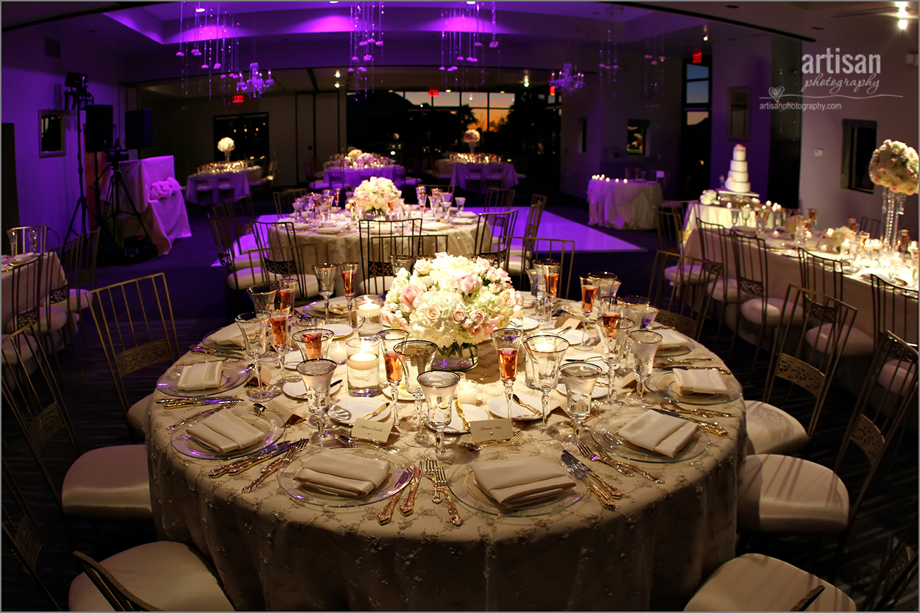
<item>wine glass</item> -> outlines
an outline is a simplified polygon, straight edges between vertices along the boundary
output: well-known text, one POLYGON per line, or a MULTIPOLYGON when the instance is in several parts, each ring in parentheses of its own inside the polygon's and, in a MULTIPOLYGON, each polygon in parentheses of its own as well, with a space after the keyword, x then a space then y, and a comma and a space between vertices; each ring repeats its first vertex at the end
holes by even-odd
POLYGON ((579 347, 586 349, 590 348, 588 342, 589 323, 595 300, 599 291, 598 279, 589 275, 587 276, 580 276, 580 280, 582 297, 582 313, 584 317, 583 332, 582 338, 579 347))
POLYGON ((648 305, 651 301, 646 297, 632 295, 628 296, 617 297, 617 302, 621 315, 627 316, 631 315, 631 309, 638 306, 648 305))
POLYGON ((356 277, 359 264, 356 262, 344 262, 339 265, 341 270, 344 288, 344 294, 346 297, 349 312, 353 309, 353 303, 356 293, 356 277))
POLYGON ((8 234, 11 252, 11 257, 15 257, 19 255, 19 231, 10 229, 12 230, 8 230, 8 234))
POLYGON ((313 270, 318 282, 320 295, 324 298, 324 303, 325 315, 328 320, 329 317, 329 298, 334 294, 335 283, 334 276, 338 265, 327 263, 321 264, 313 265, 313 270))
POLYGON ((39 243, 39 231, 37 227, 33 227, 29 229, 29 251, 33 253, 42 253, 42 247, 39 243))
POLYGON ((265 313, 269 313, 274 307, 275 300, 277 293, 277 287, 266 284, 253 286, 246 290, 254 306, 256 312, 265 313))
POLYGON ((600 366, 586 362, 564 364, 560 369, 560 374, 566 389, 566 412, 572 420, 575 426, 573 436, 565 439, 577 444, 580 440, 583 423, 590 413, 592 402, 592 395, 597 379, 602 372, 600 366))
POLYGON ((320 419, 317 420, 318 431, 310 437, 310 443, 321 446, 328 446, 335 442, 335 437, 326 429, 326 412, 328 408, 328 393, 332 377, 337 366, 335 362, 326 359, 306 360, 297 366, 297 371, 301 376, 310 398, 309 412, 320 419))
POLYGON ((293 309, 298 283, 296 277, 284 277, 276 282, 278 302, 278 309, 290 313, 293 309))
POLYGON ((415 256, 405 255, 391 255, 390 259, 392 270, 392 275, 395 277, 399 270, 404 269, 408 271, 411 274, 416 258, 415 256))
POLYGON ((424 398, 424 394, 418 383, 418 375, 428 370, 438 346, 430 341, 416 340, 410 340, 395 345, 394 350, 399 357, 402 364, 403 375, 407 392, 413 395, 415 402, 415 408, 418 421, 418 427, 415 442, 420 445, 427 445, 422 424, 421 403, 424 398))
POLYGON ((570 343, 562 337, 545 334, 532 335, 524 340, 524 345, 532 364, 534 382, 542 393, 542 404, 543 414, 540 432, 545 434, 548 410, 549 395, 557 386, 562 361, 570 343))
POLYGON ((446 461, 447 453, 443 448, 444 429, 449 425, 452 419, 452 409, 455 392, 461 378, 459 374, 447 371, 428 371, 419 375, 417 379, 420 387, 427 401, 428 407, 428 423, 436 432, 436 447, 435 454, 436 458, 442 461, 446 461))
POLYGON ((634 375, 637 381, 636 394, 639 406, 645 406, 643 400, 645 389, 645 382, 652 372, 654 356, 663 338, 660 334, 646 330, 637 330, 628 333, 628 344, 634 358, 634 375))
POLYGON ((752 211, 750 205, 746 204, 741 207, 741 214, 745 227, 749 227, 749 222, 752 211))
POLYGON ((235 320, 242 334, 247 355, 255 360, 258 385, 256 391, 249 394, 249 399, 261 401, 273 398, 277 395, 267 390, 262 383, 261 368, 261 361, 267 352, 267 330, 270 316, 266 313, 244 313, 237 316, 235 320))
POLYGON ((302 220, 302 211, 305 205, 304 199, 298 198, 293 201, 292 205, 294 210, 294 218, 296 222, 302 220))
POLYGON ((523 335, 523 331, 517 328, 502 328, 494 331, 491 336, 499 361, 500 378, 504 386, 508 415, 511 416, 513 386, 516 376, 518 355, 523 335))
POLYGON ((382 330, 377 336, 382 346, 387 381, 390 387, 391 403, 391 412, 393 413, 394 429, 399 432, 397 411, 398 403, 398 386, 402 379, 403 367, 399 356, 395 351, 395 346, 400 343, 405 342, 408 337, 408 332, 396 329, 382 330))
POLYGON ((278 367, 282 369, 282 379, 283 377, 283 364, 287 353, 289 349, 289 343, 290 313, 283 310, 272 310, 270 313, 270 332, 271 346, 275 349, 278 362, 278 367))
POLYGON ((615 374, 622 362, 622 355, 628 333, 637 328, 634 321, 622 316, 617 312, 615 302, 610 298, 602 298, 600 305, 602 310, 600 316, 596 322, 596 326, 604 349, 604 358, 608 368, 607 378, 608 386, 608 392, 604 404, 613 405, 621 403, 613 401, 612 396, 615 374))
POLYGON ((306 328, 298 331, 292 335, 292 339, 300 351, 304 360, 326 359, 331 342, 334 337, 334 331, 323 328, 306 328))
POLYGON ((731 217, 731 221, 732 227, 737 227, 738 225, 740 215, 741 211, 738 207, 733 207, 730 202, 728 205, 731 217))
POLYGON ((619 288, 621 283, 617 275, 609 272, 591 272, 588 276, 594 279, 598 288, 597 297, 616 297, 619 288))
POLYGON ((416 187, 416 193, 419 205, 421 209, 424 209, 426 204, 426 191, 425 187, 416 187))

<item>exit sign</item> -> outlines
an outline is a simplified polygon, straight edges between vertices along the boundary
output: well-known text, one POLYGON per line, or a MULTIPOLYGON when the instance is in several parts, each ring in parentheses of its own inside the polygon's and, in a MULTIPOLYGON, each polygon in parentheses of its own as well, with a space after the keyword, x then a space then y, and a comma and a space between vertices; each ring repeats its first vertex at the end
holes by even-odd
POLYGON ((244 102, 244 97, 242 94, 238 94, 233 96, 232 103, 236 104, 240 104, 244 102))
POLYGON ((439 97, 439 90, 435 89, 430 89, 429 92, 430 97, 439 97))

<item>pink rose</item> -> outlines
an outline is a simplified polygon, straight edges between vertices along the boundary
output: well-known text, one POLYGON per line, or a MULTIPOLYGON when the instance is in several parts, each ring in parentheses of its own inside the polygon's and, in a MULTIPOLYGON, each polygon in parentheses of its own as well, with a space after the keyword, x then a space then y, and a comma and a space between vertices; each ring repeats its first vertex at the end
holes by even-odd
POLYGON ((469 334, 475 338, 476 337, 481 335, 483 329, 482 326, 477 324, 470 327, 468 329, 469 334))
POLYGON ((458 324, 462 323, 467 317, 467 313, 461 309, 457 309, 454 313, 452 317, 453 321, 458 324))
POLYGON ((416 303, 420 301, 422 296, 422 292, 420 288, 415 285, 409 284, 403 291, 399 298, 400 304, 404 311, 411 312, 416 308, 416 303))
POLYGON ((455 286, 461 293, 468 294, 476 290, 480 285, 479 280, 474 276, 462 271, 456 271, 451 276, 451 284, 455 286))
POLYGON ((473 325, 481 325, 485 320, 485 315, 482 311, 478 309, 473 311, 473 312, 469 314, 469 318, 473 325))
POLYGON ((484 336, 488 338, 491 334, 493 332, 501 326, 503 320, 503 316, 497 316, 487 321, 483 324, 484 336))

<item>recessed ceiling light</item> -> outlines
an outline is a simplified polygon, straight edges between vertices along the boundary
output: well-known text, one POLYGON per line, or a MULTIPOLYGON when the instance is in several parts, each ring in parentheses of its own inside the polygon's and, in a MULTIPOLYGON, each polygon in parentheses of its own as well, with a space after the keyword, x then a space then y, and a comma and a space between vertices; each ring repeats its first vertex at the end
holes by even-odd
POLYGON ((901 18, 898 22, 898 26, 901 30, 905 30, 907 28, 908 24, 907 20, 901 18))
POLYGON ((204 12, 205 10, 205 8, 199 6, 194 10, 198 13, 204 12))
POLYGON ((333 75, 337 78, 340 78, 341 74, 339 70, 336 70, 335 74, 333 75))

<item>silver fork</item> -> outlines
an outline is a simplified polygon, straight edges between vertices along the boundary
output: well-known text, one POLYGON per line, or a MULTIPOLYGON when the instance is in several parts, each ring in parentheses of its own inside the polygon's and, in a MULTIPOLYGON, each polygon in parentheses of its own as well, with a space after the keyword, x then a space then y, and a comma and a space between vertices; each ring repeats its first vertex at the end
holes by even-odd
POLYGON ((606 451, 598 447, 596 450, 592 450, 584 442, 579 442, 578 445, 579 450, 586 458, 604 463, 613 467, 626 476, 634 476, 634 473, 638 474, 644 478, 659 484, 665 483, 664 479, 647 472, 641 468, 632 464, 618 461, 613 459, 606 451))
POLYGON ((444 468, 437 464, 435 466, 436 488, 441 490, 446 498, 450 520, 453 525, 458 526, 462 525, 463 521, 459 514, 455 503, 449 489, 444 468))
POLYGON ((442 501, 441 493, 437 486, 436 474, 437 468, 437 463, 432 459, 426 458, 424 472, 426 477, 431 481, 433 485, 432 502, 439 505, 442 501))
POLYGON ((286 453, 281 458, 262 468, 261 473, 252 483, 242 489, 242 493, 248 493, 254 490, 270 476, 279 470, 287 467, 293 459, 296 454, 306 446, 307 438, 298 442, 288 449, 286 453))
POLYGON ((226 407, 223 405, 218 406, 218 407, 202 411, 185 418, 182 420, 168 427, 167 430, 172 430, 188 424, 192 422, 195 422, 212 415, 226 407))
POLYGON ((574 476, 585 483, 596 497, 600 504, 606 508, 615 509, 615 501, 606 494, 602 488, 589 478, 589 474, 573 465, 562 462, 563 467, 574 476))
MULTIPOLYGON (((599 453, 596 453, 588 447, 586 443, 579 441, 576 446, 581 454, 588 460, 603 461, 599 453)), ((603 462, 613 467, 624 476, 633 477, 635 474, 627 469, 618 462, 603 462)))

